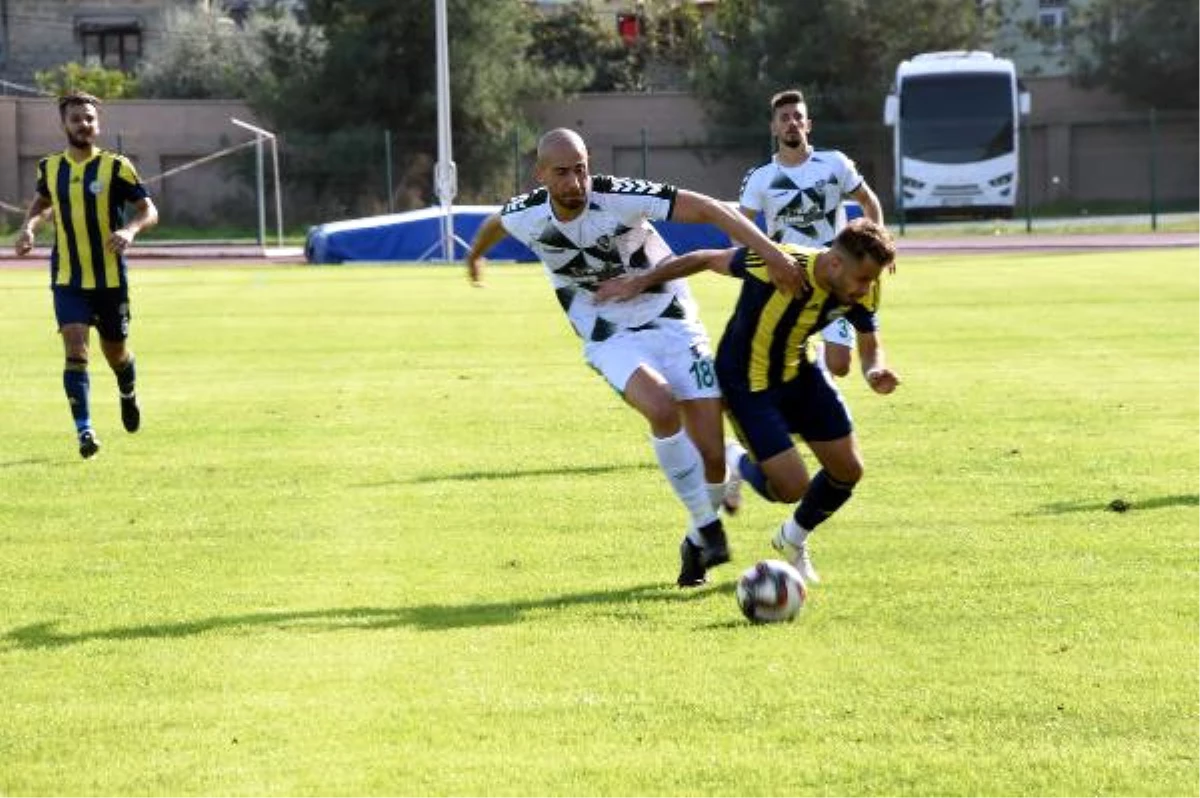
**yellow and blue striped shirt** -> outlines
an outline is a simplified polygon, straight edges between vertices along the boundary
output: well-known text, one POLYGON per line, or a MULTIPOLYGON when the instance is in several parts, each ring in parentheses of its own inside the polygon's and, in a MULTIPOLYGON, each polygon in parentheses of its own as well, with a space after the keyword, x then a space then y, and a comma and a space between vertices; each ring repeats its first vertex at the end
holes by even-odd
POLYGON ((780 244, 781 248, 796 258, 807 277, 810 288, 796 297, 778 291, 770 281, 763 261, 757 253, 740 247, 731 264, 731 274, 743 280, 741 291, 718 348, 716 363, 721 382, 759 392, 793 380, 806 356, 805 342, 834 319, 843 317, 859 331, 873 332, 878 329, 876 314, 880 298, 879 281, 875 281, 868 295, 853 305, 844 305, 817 284, 813 269, 820 250, 791 244, 780 244))
POLYGON ((105 246, 112 233, 124 224, 125 205, 149 196, 133 165, 125 156, 105 150, 98 150, 89 160, 77 164, 66 151, 46 156, 38 164, 37 192, 52 203, 56 226, 56 238, 51 257, 51 283, 55 286, 68 286, 87 290, 124 287, 126 283, 125 262, 122 255, 108 251, 105 246))

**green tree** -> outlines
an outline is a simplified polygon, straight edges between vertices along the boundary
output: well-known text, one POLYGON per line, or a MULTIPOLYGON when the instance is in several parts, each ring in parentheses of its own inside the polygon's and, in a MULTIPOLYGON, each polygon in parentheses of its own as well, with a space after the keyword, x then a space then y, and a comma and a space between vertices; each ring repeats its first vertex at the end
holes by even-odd
MULTIPOLYGON (((362 212, 361 196, 381 180, 384 130, 394 131, 397 143, 395 174, 412 176, 413 184, 403 193, 424 205, 434 199, 430 163, 437 150, 434 4, 428 0, 309 0, 307 23, 315 31, 266 37, 262 89, 252 92, 252 105, 292 143, 306 141, 328 156, 309 158, 308 184, 324 186, 323 204, 362 212), (349 159, 329 155, 355 152, 363 168, 355 171, 349 159)), ((576 86, 578 75, 542 68, 525 56, 532 44, 531 12, 524 0, 448 0, 450 75, 455 158, 459 170, 459 201, 493 201, 512 192, 512 135, 523 130, 527 140, 531 132, 519 109, 527 99, 551 99, 576 86)))
POLYGON ((880 118, 883 101, 899 61, 921 51, 982 48, 998 21, 998 4, 980 4, 958 0, 724 0, 718 5, 716 26, 717 48, 696 73, 695 85, 719 129, 745 130, 749 120, 754 120, 754 131, 761 134, 768 118, 766 102, 771 93, 795 86, 804 92, 812 115, 825 123, 874 123, 880 118))
POLYGON ((564 87, 593 92, 634 91, 640 89, 639 68, 634 51, 621 40, 613 26, 604 22, 590 2, 582 0, 533 18, 531 26, 532 40, 528 55, 540 68, 560 71, 564 87))
POLYGON ((1200 62, 1197 45, 1200 34, 1200 11, 1195 0, 1094 0, 1072 6, 1064 38, 1067 50, 1067 62, 1079 83, 1089 87, 1103 87, 1141 104, 1166 109, 1196 109, 1200 98, 1200 62))
POLYGON ((35 83, 40 90, 59 95, 75 90, 87 92, 102 100, 115 100, 135 96, 137 91, 137 81, 135 77, 120 70, 110 69, 97 65, 86 65, 73 62, 69 62, 52 69, 35 73, 35 83))
POLYGON ((139 67, 139 94, 145 97, 184 99, 247 99, 252 95, 262 76, 266 55, 263 45, 264 38, 298 31, 300 25, 291 17, 281 12, 259 11, 240 24, 225 15, 197 7, 175 9, 167 17, 165 43, 139 67))
POLYGON ((709 53, 709 38, 704 29, 702 18, 696 7, 690 3, 681 3, 676 0, 642 0, 638 7, 642 22, 643 33, 633 48, 634 59, 642 75, 641 85, 644 90, 665 89, 686 89, 695 77, 697 69, 706 63, 709 53))

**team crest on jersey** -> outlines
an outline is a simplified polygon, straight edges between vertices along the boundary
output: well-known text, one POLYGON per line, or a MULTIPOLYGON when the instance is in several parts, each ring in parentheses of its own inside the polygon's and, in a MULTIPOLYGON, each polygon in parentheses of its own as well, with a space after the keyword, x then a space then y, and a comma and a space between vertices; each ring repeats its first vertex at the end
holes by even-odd
POLYGON ((91 182, 88 186, 88 191, 94 195, 100 195, 104 188, 104 184, 98 179, 91 182))

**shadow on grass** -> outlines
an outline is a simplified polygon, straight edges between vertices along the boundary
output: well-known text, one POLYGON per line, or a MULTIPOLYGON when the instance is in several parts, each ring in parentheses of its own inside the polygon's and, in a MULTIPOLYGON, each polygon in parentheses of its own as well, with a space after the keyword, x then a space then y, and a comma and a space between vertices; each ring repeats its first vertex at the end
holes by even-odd
MULTIPOLYGON (((0 649, 16 650, 55 649, 96 641, 124 641, 185 638, 203 634, 228 630, 248 631, 258 628, 289 629, 296 628, 323 631, 386 629, 409 627, 430 631, 511 624, 524 620, 530 612, 543 610, 551 612, 577 606, 606 605, 625 608, 633 619, 639 616, 634 602, 684 602, 712 593, 713 589, 681 590, 672 585, 653 583, 622 589, 571 594, 534 600, 461 605, 421 605, 409 607, 351 607, 339 609, 303 611, 269 611, 212 617, 168 623, 113 627, 83 632, 59 632, 57 621, 41 622, 12 629, 0 637, 0 649)), ((720 586, 716 591, 733 590, 731 586, 720 586)))
POLYGON ((1111 512, 1122 512, 1155 509, 1178 506, 1200 506, 1200 494, 1180 494, 1133 501, 1117 498, 1107 501, 1088 500, 1069 502, 1057 502, 1045 505, 1038 514, 1065 514, 1069 513, 1106 511, 1111 512))
POLYGON ((576 475, 593 476, 627 471, 650 470, 657 470, 659 466, 649 463, 635 463, 635 464, 584 466, 566 467, 562 466, 528 469, 515 469, 476 471, 453 474, 419 475, 406 479, 356 485, 352 487, 370 488, 396 484, 423 484, 445 482, 465 482, 495 480, 508 480, 576 475))
POLYGON ((36 457, 19 460, 0 462, 0 469, 4 469, 32 465, 43 465, 52 462, 50 458, 44 457, 36 457))

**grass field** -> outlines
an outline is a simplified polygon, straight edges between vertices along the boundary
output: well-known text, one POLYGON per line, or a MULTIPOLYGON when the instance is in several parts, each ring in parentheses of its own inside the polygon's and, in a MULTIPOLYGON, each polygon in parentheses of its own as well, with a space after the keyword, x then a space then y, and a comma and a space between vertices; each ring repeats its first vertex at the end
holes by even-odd
MULTIPOLYGON (((673 588, 684 516, 656 469, 641 422, 587 368, 540 270, 526 266, 496 266, 485 290, 470 289, 457 268, 336 268, 146 269, 135 274, 134 311, 145 428, 134 437, 121 432, 112 375, 93 367, 94 416, 104 448, 94 461, 79 460, 60 383, 61 356, 42 271, 0 271, 0 795, 1198 795, 1198 474, 1198 269, 1195 249, 1121 254, 906 259, 885 287, 884 341, 905 383, 893 397, 873 396, 856 376, 843 383, 861 436, 868 474, 850 503, 813 538, 814 559, 824 578, 795 624, 755 627, 741 620, 732 595, 737 572, 770 553, 766 537, 786 510, 753 498, 729 526, 735 559, 698 592, 673 588)), ((736 284, 704 275, 692 280, 711 332, 719 334, 736 284)))

